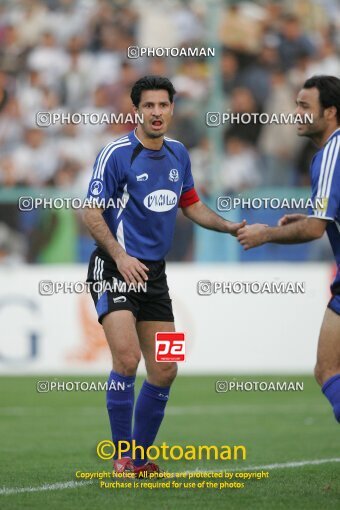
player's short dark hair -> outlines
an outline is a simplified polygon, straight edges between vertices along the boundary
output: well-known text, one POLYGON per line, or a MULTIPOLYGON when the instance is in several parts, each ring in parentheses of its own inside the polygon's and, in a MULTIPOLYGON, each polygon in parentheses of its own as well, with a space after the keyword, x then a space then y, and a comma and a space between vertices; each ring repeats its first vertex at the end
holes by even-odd
POLYGON ((306 80, 303 86, 304 89, 317 88, 319 92, 319 99, 322 109, 324 109, 332 106, 336 107, 337 111, 337 123, 340 124, 340 79, 336 77, 332 76, 324 75, 316 75, 306 80))
POLYGON ((173 85, 168 78, 160 76, 154 75, 149 75, 141 78, 133 85, 130 96, 134 106, 138 107, 139 103, 140 103, 141 95, 144 90, 166 90, 168 93, 170 102, 173 103, 173 99, 176 91, 173 85))

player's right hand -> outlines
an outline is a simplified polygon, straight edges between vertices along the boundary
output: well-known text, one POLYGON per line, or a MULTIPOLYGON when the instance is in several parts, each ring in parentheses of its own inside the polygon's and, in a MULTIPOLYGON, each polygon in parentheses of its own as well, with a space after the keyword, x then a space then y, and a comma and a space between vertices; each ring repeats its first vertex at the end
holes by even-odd
POLYGON ((294 222, 302 220, 308 217, 307 215, 301 214, 289 214, 284 216, 278 220, 278 226, 282 226, 287 225, 294 222))
POLYGON ((145 271, 149 271, 149 268, 146 266, 136 258, 125 253, 118 256, 115 260, 118 269, 127 284, 132 284, 136 285, 139 283, 144 284, 144 281, 148 281, 148 277, 145 271))

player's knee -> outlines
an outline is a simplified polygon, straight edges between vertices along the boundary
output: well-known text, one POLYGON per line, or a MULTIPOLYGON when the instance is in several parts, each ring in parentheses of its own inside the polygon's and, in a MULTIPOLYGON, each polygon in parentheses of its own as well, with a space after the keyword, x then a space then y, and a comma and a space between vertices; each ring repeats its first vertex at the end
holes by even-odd
POLYGON ((322 386, 323 382, 324 375, 324 371, 322 367, 319 363, 316 363, 314 370, 314 375, 315 379, 320 386, 322 386))
POLYGON ((174 363, 165 364, 160 364, 159 369, 156 374, 154 374, 157 379, 157 384, 161 386, 170 386, 176 377, 177 373, 177 365, 178 364, 174 363))
POLYGON ((115 371, 124 376, 132 376, 136 374, 139 363, 141 357, 140 353, 126 353, 116 357, 113 360, 113 367, 115 371))
POLYGON ((331 364, 317 362, 314 371, 314 375, 316 380, 320 386, 322 386, 334 375, 340 373, 340 365, 334 364, 329 365, 331 364))

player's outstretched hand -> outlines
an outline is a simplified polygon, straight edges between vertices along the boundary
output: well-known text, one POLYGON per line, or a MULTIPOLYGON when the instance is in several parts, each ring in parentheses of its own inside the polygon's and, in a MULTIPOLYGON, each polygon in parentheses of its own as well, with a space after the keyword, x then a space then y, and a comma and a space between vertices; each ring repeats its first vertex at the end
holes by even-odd
POLYGON ((243 228, 246 224, 246 220, 242 220, 244 221, 237 223, 233 222, 229 222, 228 225, 228 233, 235 237, 237 236, 237 233, 239 229, 243 228))
POLYGON ((278 224, 278 226, 282 226, 307 218, 307 215, 301 214, 287 214, 289 215, 285 215, 279 219, 278 224))
POLYGON ((268 225, 264 224, 252 224, 254 225, 245 226, 238 230, 237 234, 238 240, 245 250, 259 246, 267 242, 267 236, 266 236, 268 225))
POLYGON ((115 262, 119 271, 122 275, 126 283, 131 284, 137 285, 139 283, 143 284, 149 279, 146 273, 150 269, 146 266, 136 258, 124 253, 116 258, 115 262))

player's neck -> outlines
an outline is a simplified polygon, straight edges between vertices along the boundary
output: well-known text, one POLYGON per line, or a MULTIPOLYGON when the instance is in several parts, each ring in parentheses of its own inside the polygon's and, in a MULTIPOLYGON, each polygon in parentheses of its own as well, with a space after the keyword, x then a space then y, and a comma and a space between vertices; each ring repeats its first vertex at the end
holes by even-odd
POLYGON ((313 139, 313 141, 318 148, 322 148, 335 131, 337 131, 340 127, 339 125, 333 125, 326 130, 322 133, 319 134, 321 135, 316 135, 313 139))
POLYGON ((162 136, 158 138, 152 138, 147 136, 140 127, 141 126, 138 126, 135 131, 135 135, 145 148, 153 150, 159 150, 162 148, 163 142, 163 136, 162 136))

